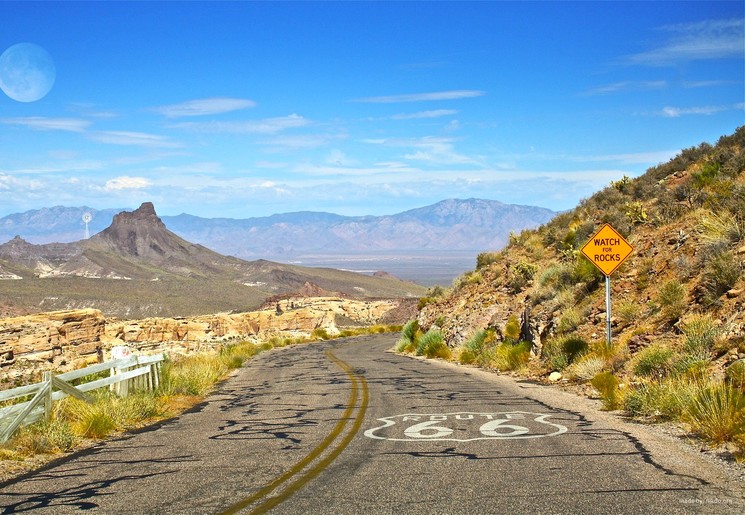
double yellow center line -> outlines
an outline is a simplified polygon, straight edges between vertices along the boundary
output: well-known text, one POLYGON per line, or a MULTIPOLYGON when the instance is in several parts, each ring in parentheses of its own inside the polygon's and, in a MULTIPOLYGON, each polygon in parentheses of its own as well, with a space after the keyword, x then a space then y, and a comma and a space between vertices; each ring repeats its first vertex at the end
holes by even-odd
POLYGON ((346 408, 342 416, 333 429, 319 445, 286 472, 250 496, 234 504, 221 513, 226 514, 233 514, 255 504, 249 513, 255 514, 264 513, 277 506, 303 487, 311 480, 318 476, 327 466, 333 462, 352 440, 358 432, 363 422, 369 399, 369 393, 367 383, 364 376, 357 374, 350 365, 336 357, 331 350, 326 350, 326 356, 346 373, 351 382, 350 393, 346 408), (332 450, 311 466, 305 469, 335 443, 345 430, 348 423, 353 420, 351 428, 332 450), (289 483, 278 495, 270 497, 273 492, 285 483, 289 483))

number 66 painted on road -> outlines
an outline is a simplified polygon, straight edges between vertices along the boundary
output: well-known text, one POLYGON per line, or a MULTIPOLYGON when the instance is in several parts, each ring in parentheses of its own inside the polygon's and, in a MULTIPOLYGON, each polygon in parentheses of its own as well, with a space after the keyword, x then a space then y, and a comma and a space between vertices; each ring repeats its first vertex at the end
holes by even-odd
POLYGON ((365 431, 364 435, 370 438, 394 441, 468 441, 490 439, 518 439, 537 438, 560 435, 568 431, 565 426, 547 421, 549 414, 522 412, 483 413, 460 412, 443 414, 408 414, 379 418, 383 425, 365 431))
MULTIPOLYGON (((506 438, 519 436, 529 433, 529 429, 521 426, 506 424, 507 419, 495 419, 480 425, 479 432, 485 436, 493 436, 506 438), (503 429, 509 430, 506 432, 501 432, 496 430, 503 429)), ((438 439, 452 434, 454 430, 450 428, 436 425, 442 422, 436 420, 418 423, 404 430, 404 434, 408 437, 415 438, 425 438, 438 439)))

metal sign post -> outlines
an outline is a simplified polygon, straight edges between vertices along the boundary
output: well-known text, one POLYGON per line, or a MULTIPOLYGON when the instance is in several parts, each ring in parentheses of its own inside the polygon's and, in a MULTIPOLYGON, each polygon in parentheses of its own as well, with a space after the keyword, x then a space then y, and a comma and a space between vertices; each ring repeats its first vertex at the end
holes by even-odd
POLYGON ((609 224, 604 224, 588 241, 581 249, 582 254, 586 257, 605 275, 606 293, 606 327, 607 345, 611 346, 612 335, 611 328, 611 287, 610 276, 625 260, 635 249, 609 224))

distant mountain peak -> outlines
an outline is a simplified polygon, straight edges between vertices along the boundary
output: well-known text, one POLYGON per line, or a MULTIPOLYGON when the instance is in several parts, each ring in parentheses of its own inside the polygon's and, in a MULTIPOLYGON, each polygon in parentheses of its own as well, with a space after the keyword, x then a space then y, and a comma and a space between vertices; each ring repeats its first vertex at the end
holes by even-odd
POLYGON ((143 202, 139 208, 133 211, 124 211, 115 215, 113 219, 112 226, 119 225, 125 225, 133 223, 149 223, 162 225, 165 229, 165 226, 156 213, 153 202, 143 202))
POLYGON ((144 202, 139 208, 131 212, 125 211, 115 215, 110 226, 90 239, 93 243, 102 242, 128 256, 162 258, 175 253, 180 253, 192 245, 170 231, 156 213, 153 202, 144 202))

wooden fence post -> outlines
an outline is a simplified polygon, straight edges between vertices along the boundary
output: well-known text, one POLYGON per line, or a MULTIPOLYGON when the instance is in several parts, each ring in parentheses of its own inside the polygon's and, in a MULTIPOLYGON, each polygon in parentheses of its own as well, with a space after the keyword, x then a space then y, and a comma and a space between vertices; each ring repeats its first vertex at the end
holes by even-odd
POLYGON ((44 399, 44 419, 48 421, 50 419, 51 415, 53 401, 52 400, 52 371, 44 371, 43 374, 43 381, 48 387, 44 399))

